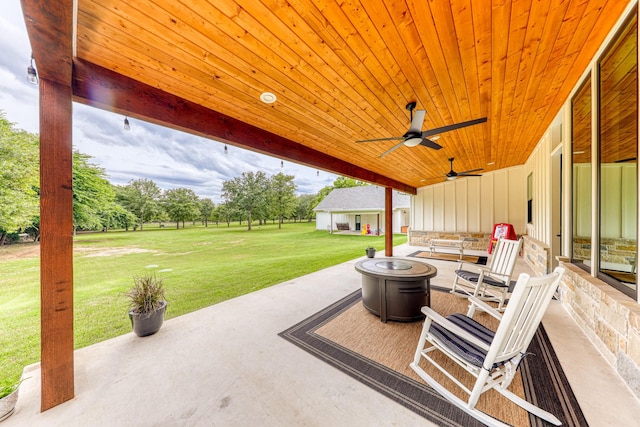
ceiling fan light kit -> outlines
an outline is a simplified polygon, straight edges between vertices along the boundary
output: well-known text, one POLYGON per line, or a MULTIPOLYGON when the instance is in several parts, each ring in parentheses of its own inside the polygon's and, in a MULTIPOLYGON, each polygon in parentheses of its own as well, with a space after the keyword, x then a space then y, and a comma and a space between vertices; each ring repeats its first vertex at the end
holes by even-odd
POLYGON ((454 158, 449 158, 450 166, 450 170, 446 175, 446 180, 451 181, 455 180, 459 177, 468 176, 483 176, 479 174, 474 173, 483 170, 482 168, 465 171, 458 173, 453 170, 453 164, 454 158))
POLYGON ((408 146, 409 147, 413 147, 420 144, 422 142, 422 138, 420 137, 412 137, 414 138, 409 138, 404 141, 404 145, 408 146))
POLYGON ((396 137, 361 140, 356 141, 357 143, 382 141, 401 140, 400 142, 383 153, 378 157, 383 157, 404 145, 408 147, 414 147, 418 145, 422 145, 435 150, 439 150, 443 147, 436 143, 436 135, 442 133, 486 122, 486 117, 458 123, 424 131, 422 129, 426 112, 425 110, 417 110, 413 113, 416 106, 416 102, 409 102, 405 107, 410 113, 411 124, 409 129, 404 135, 396 137), (428 137, 434 137, 431 139, 428 137))

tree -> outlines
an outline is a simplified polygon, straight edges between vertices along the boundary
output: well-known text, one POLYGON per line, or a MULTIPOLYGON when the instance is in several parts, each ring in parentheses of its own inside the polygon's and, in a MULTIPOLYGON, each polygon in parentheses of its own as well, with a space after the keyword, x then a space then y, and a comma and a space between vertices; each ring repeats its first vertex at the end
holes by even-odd
POLYGON ((278 225, 280 230, 284 217, 288 217, 294 212, 296 205, 296 200, 295 196, 296 186, 293 180, 295 176, 279 173, 271 177, 269 194, 270 202, 270 209, 278 219, 278 225))
POLYGON ((370 185, 365 182, 342 176, 338 176, 340 177, 337 177, 333 184, 334 189, 335 188, 349 188, 359 186, 363 186, 370 185))
POLYGON ((30 226, 33 220, 39 213, 39 139, 37 135, 21 130, 17 130, 5 117, 5 113, 0 111, 0 246, 4 243, 7 233, 13 233, 30 226))
POLYGON ((106 178, 106 173, 103 169, 89 162, 90 156, 74 150, 73 157, 73 218, 74 230, 78 228, 95 230, 103 228, 103 224, 101 212, 111 209, 115 201, 115 192, 112 186, 106 178))
POLYGON ((199 201, 200 205, 200 216, 204 223, 205 227, 208 227, 208 221, 212 220, 214 215, 215 209, 215 205, 211 199, 202 199, 199 201))
POLYGON ((309 222, 312 220, 314 211, 313 212, 314 202, 316 196, 307 194, 308 195, 301 195, 296 198, 296 205, 294 213, 296 218, 298 218, 301 222, 305 217, 309 222))
POLYGON ((252 216, 255 212, 259 214, 266 211, 267 203, 267 194, 269 187, 269 181, 264 173, 260 171, 255 173, 251 172, 244 172, 241 177, 237 177, 229 181, 224 181, 222 189, 225 202, 229 204, 232 208, 247 214, 248 226, 248 231, 251 231, 252 221, 252 216))
POLYGON ((234 208, 230 204, 226 203, 222 203, 217 206, 215 210, 215 215, 216 221, 218 220, 226 222, 228 227, 230 227, 230 223, 233 219, 236 212, 234 208))
POLYGON ((106 209, 100 212, 101 219, 103 230, 106 231, 113 228, 123 228, 127 231, 135 225, 138 220, 136 216, 118 203, 114 202, 106 209))
POLYGON ((179 223, 182 222, 184 227, 184 221, 192 220, 199 217, 201 212, 200 207, 199 198, 193 190, 185 188, 177 188, 175 189, 167 190, 162 199, 163 206, 170 220, 171 220, 176 222, 176 228, 179 228, 179 223))
POLYGON ((151 179, 139 179, 137 180, 131 180, 125 187, 120 187, 117 191, 117 199, 123 206, 137 217, 140 224, 140 230, 143 231, 143 222, 151 220, 158 215, 161 208, 159 202, 162 194, 160 189, 151 179))
POLYGON ((317 206, 333 189, 338 188, 350 188, 352 187, 370 185, 365 182, 342 176, 339 176, 334 182, 331 186, 327 186, 322 188, 318 193, 314 202, 313 207, 317 206))

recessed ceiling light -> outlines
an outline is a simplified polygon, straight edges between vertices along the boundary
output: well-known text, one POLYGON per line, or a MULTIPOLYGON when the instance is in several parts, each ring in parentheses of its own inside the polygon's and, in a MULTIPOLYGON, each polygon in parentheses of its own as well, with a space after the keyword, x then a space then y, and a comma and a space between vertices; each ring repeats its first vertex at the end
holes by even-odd
POLYGON ((583 154, 586 152, 584 151, 575 151, 574 150, 573 155, 583 154))
POLYGON ((439 139, 440 139, 440 135, 435 135, 428 138, 431 139, 429 140, 435 141, 439 139))
POLYGON ((270 92, 263 92, 260 96, 260 100, 265 103, 268 104, 274 103, 277 99, 276 95, 270 92))
POLYGON ((494 162, 491 162, 487 163, 487 165, 493 165, 496 163, 494 162))

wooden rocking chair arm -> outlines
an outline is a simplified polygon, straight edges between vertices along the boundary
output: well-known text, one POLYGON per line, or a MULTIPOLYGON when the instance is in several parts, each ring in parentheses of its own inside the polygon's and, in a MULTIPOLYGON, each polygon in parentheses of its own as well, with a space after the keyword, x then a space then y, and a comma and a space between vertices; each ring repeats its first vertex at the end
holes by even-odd
POLYGON ((484 271, 485 272, 490 272, 490 268, 488 266, 484 265, 480 265, 463 261, 458 263, 459 270, 470 270, 477 269, 479 273, 480 272, 484 271), (468 266, 465 269, 464 266, 468 266))
POLYGON ((469 296, 468 299, 469 302, 477 307, 481 310, 487 313, 498 320, 501 320, 503 314, 497 310, 483 301, 473 296, 469 296))
POLYGON ((437 324, 448 331, 484 350, 488 352, 489 345, 481 340, 442 316, 429 307, 426 306, 421 309, 422 313, 432 320, 432 322, 437 324))

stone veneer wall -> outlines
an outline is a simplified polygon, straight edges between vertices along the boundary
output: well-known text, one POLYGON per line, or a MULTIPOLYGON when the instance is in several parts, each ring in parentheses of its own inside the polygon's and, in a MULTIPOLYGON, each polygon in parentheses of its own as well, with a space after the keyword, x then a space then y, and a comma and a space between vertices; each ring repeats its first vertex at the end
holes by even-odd
POLYGON ((441 239, 464 240, 467 242, 464 248, 478 250, 488 250, 490 241, 491 233, 452 232, 442 232, 430 231, 416 230, 408 229, 408 244, 411 246, 429 246, 431 239, 441 239))
POLYGON ((543 243, 537 240, 525 235, 523 245, 523 256, 527 264, 534 270, 537 275, 543 275, 549 273, 551 270, 551 249, 543 243))
MULTIPOLYGON (((636 264, 637 244, 636 240, 628 239, 623 239, 603 238, 600 247, 601 252, 600 254, 602 261, 610 262, 616 264, 628 265, 628 271, 632 271, 636 264)), ((579 259, 590 259, 591 255, 591 237, 574 237, 573 244, 573 257, 579 259)))
POLYGON ((568 259, 563 258, 561 263, 567 271, 559 288, 559 296, 560 300, 569 313, 574 319, 634 393, 640 398, 640 304, 603 282, 593 277, 589 273, 570 263, 568 259))

